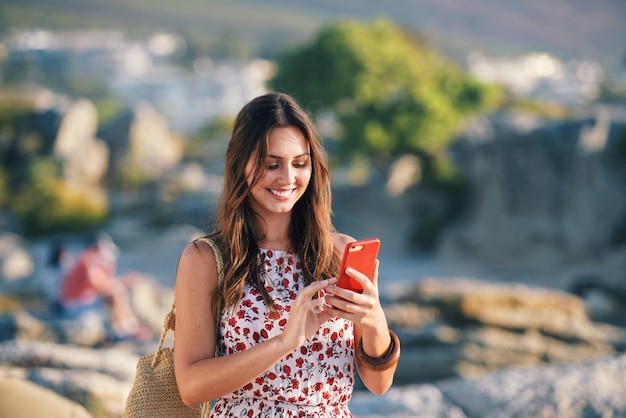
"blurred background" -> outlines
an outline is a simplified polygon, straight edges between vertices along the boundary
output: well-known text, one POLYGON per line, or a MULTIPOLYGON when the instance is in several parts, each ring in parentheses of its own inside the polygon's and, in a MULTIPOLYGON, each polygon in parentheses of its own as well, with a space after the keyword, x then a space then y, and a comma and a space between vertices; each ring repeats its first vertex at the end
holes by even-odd
MULTIPOLYGON (((399 386, 482 374, 514 364, 560 363, 626 351, 626 52, 626 3, 617 1, 463 0, 326 1, 68 0, 3 0, 0 7, 0 338, 8 344, 23 340, 98 346, 100 337, 76 337, 46 313, 45 275, 51 250, 61 242, 77 255, 95 233, 107 232, 119 248, 118 273, 139 272, 146 287, 133 291, 135 308, 158 336, 163 309, 168 309, 178 255, 187 242, 211 229, 213 211, 221 190, 224 153, 235 114, 248 100, 269 90, 290 93, 313 115, 327 146, 333 180, 333 210, 336 229, 358 238, 381 238, 381 292, 392 328, 402 330, 407 358, 399 386), (542 348, 524 349, 530 329, 542 348)), ((74 400, 83 397, 50 382, 54 379, 28 377, 74 400)), ((9 362, 5 344, 5 373, 13 374, 24 365, 9 362)), ((116 406, 101 407, 100 416, 115 416, 116 406)), ((136 354, 148 349, 136 344, 125 349, 136 354)))

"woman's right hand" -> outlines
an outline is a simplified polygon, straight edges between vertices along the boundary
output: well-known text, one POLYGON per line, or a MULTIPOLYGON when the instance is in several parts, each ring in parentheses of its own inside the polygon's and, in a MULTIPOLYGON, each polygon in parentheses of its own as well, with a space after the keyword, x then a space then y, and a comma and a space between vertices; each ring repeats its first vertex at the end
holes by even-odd
POLYGON ((304 288, 297 297, 290 309, 288 321, 280 337, 285 345, 292 348, 294 350, 303 345, 306 340, 310 338, 318 331, 322 324, 333 317, 326 309, 325 298, 318 296, 330 285, 334 285, 337 281, 336 277, 312 283, 304 288), (317 294, 318 298, 314 298, 317 294))

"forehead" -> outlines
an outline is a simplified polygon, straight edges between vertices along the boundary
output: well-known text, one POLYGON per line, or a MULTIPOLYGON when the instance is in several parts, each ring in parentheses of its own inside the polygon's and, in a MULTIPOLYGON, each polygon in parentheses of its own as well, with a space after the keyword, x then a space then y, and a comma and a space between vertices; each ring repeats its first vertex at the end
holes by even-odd
POLYGON ((309 144, 300 130, 295 127, 290 126, 288 127, 276 127, 271 130, 268 136, 267 143, 267 152, 268 156, 273 156, 285 158, 297 156, 309 153, 309 144))

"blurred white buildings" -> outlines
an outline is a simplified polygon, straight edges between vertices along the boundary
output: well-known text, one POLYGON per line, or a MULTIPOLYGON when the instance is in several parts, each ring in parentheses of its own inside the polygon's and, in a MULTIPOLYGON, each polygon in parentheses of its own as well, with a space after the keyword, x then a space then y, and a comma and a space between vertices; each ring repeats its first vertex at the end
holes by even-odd
POLYGON ((126 104, 131 105, 146 101, 165 116, 176 131, 186 134, 192 133, 208 122, 218 117, 234 115, 248 100, 266 91, 265 83, 275 72, 273 63, 259 59, 248 62, 216 62, 207 57, 198 58, 190 70, 176 64, 176 59, 185 53, 186 43, 179 35, 168 33, 159 33, 144 41, 127 40, 121 32, 82 32, 62 33, 34 30, 9 36, 3 43, 4 51, 3 78, 7 78, 11 72, 20 72, 19 76, 28 81, 38 82, 45 73, 48 80, 56 78, 77 79, 96 78, 126 104))
MULTIPOLYGON (((232 116, 250 99, 266 91, 265 83, 276 72, 274 63, 259 59, 248 62, 216 61, 208 57, 199 57, 188 69, 178 65, 176 60, 185 53, 187 46, 183 38, 174 33, 157 33, 148 39, 140 41, 126 39, 121 32, 92 31, 88 32, 54 33, 40 29, 12 34, 0 42, 1 81, 16 75, 23 80, 37 82, 44 77, 48 81, 73 79, 82 80, 95 78, 113 94, 130 106, 145 100, 168 119, 174 130, 187 135, 219 116, 232 116)), ((597 99, 602 83, 608 78, 605 71, 598 63, 584 59, 562 62, 550 54, 539 52, 512 58, 489 58, 477 50, 467 56, 467 67, 480 81, 501 83, 518 95, 567 104, 583 104, 597 99)))
POLYGON ((467 58, 467 68, 480 80, 486 82, 494 82, 502 84, 518 95, 554 102, 570 104, 586 103, 595 99, 599 96, 601 84, 606 80, 605 72, 599 63, 586 59, 574 60, 564 63, 550 54, 542 52, 537 52, 510 59, 494 58, 489 58, 478 51, 472 51, 467 58))

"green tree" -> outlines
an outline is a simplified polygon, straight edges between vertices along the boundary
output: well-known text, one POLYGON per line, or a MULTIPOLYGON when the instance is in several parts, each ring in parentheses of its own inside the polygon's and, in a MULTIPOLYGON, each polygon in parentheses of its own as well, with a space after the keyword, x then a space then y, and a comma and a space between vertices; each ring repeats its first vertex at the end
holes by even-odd
POLYGON ((108 216, 108 203, 105 195, 99 191, 71 185, 64 181, 59 175, 59 165, 51 158, 37 158, 27 166, 27 180, 20 185, 14 197, 9 203, 10 208, 22 222, 25 232, 30 235, 37 235, 60 231, 79 231, 92 229, 102 224, 108 216))
POLYGON ((338 123, 340 144, 338 154, 344 160, 366 156, 384 160, 403 153, 414 153, 423 160, 424 178, 444 182, 455 176, 446 155, 447 146, 458 131, 464 118, 471 114, 498 105, 502 96, 499 88, 481 84, 412 34, 388 20, 382 19, 369 24, 353 21, 338 22, 323 29, 311 43, 285 52, 279 58, 277 75, 269 83, 270 88, 292 94, 302 102, 315 114, 330 111, 338 123))

